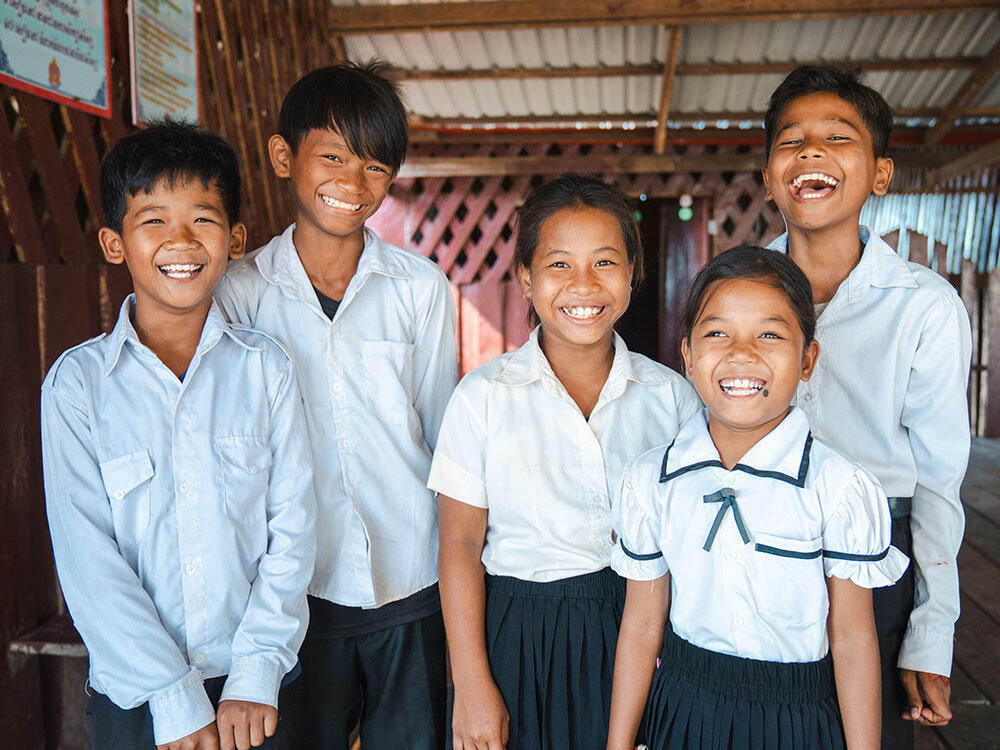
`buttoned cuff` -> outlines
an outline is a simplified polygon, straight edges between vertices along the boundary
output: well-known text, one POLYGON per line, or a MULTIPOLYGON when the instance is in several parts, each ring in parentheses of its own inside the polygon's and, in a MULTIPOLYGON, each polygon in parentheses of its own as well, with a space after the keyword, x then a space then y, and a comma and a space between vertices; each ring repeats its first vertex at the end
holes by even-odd
POLYGON ((488 508, 488 501, 485 486, 481 479, 466 470, 440 451, 436 451, 427 484, 429 489, 469 505, 480 508, 488 508))
POLYGON ((954 642, 952 634, 944 634, 923 628, 908 627, 903 640, 897 663, 898 668, 930 673, 950 677, 952 667, 954 642))
POLYGON ((215 711, 205 691, 200 673, 197 669, 193 669, 181 679, 150 697, 148 702, 153 724, 154 741, 158 745, 173 742, 195 732, 212 723, 215 719, 215 711))
POLYGON ((277 708, 280 684, 285 672, 276 659, 257 656, 235 658, 232 662, 230 671, 224 685, 220 700, 231 700, 246 701, 268 705, 277 708))

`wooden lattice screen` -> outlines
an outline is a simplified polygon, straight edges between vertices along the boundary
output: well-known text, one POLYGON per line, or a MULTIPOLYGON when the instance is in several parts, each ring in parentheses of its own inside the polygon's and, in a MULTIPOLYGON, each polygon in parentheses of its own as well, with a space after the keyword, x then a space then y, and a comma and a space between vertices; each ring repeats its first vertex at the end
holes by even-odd
MULTIPOLYGON (((61 605, 52 567, 42 496, 37 392, 45 370, 62 350, 110 327, 131 284, 125 270, 101 261, 95 231, 102 224, 98 182, 99 162, 112 144, 131 131, 126 0, 109 0, 113 118, 98 118, 0 85, 0 356, 6 381, 0 401, 5 427, 0 433, 0 456, 6 469, 0 477, 0 581, 0 642, 6 655, 6 643, 54 614, 61 605)), ((330 61, 324 32, 325 0, 287 0, 232 3, 227 0, 201 0, 198 14, 202 112, 207 126, 228 136, 241 158, 245 185, 244 217, 250 228, 250 243, 262 242, 291 215, 289 196, 272 175, 263 143, 273 130, 282 94, 305 71, 330 61)), ((50 670, 61 668, 30 657, 10 657, 0 669, 0 721, 5 727, 5 747, 43 747, 43 733, 48 735, 48 746, 59 746, 64 722, 85 722, 80 706, 61 711, 60 698, 80 703, 82 676, 59 680, 50 670), (49 679, 40 679, 40 669, 49 670, 49 679), (43 695, 48 718, 42 721, 43 695)))

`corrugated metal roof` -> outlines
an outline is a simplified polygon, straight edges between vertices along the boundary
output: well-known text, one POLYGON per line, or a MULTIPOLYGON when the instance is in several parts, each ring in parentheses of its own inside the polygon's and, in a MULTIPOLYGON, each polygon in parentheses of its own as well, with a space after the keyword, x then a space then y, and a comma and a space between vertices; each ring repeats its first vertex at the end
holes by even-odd
MULTIPOLYGON (((683 28, 679 64, 921 59, 983 56, 1000 37, 1000 18, 993 12, 959 14, 693 25, 683 28)), ((639 65, 662 64, 667 46, 667 31, 659 26, 610 26, 423 33, 345 37, 346 50, 353 60, 378 56, 407 71, 449 71, 639 65)), ((660 75, 631 75, 619 77, 445 80, 409 80, 403 85, 407 104, 413 114, 427 118, 516 118, 536 116, 649 116, 657 111, 660 93, 660 75)), ((671 102, 671 113, 763 112, 769 94, 782 79, 782 73, 677 76, 671 102)), ((881 92, 894 109, 923 110, 945 106, 971 73, 968 68, 946 70, 872 71, 865 80, 881 92)), ((1000 74, 972 103, 977 108, 1000 109, 1000 74)), ((355 4, 334 0, 335 5, 355 4)))

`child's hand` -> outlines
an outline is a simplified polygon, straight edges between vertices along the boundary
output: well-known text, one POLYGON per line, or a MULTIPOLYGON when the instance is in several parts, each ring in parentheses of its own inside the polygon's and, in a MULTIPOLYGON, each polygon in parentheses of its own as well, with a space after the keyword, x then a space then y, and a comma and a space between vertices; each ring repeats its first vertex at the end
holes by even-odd
POLYGON ((215 723, 211 723, 197 731, 172 742, 160 745, 157 745, 157 750, 219 750, 219 735, 215 723))
POLYGON ((910 707, 902 715, 903 719, 914 721, 926 726, 946 726, 952 717, 950 706, 950 679, 941 675, 904 669, 900 669, 900 676, 910 707))
POLYGON ((491 680, 488 685, 472 690, 455 691, 454 706, 452 721, 453 727, 453 750, 501 750, 506 746, 509 736, 509 715, 502 697, 496 686, 491 680))
POLYGON ((220 702, 217 715, 218 736, 221 750, 245 750, 262 745, 267 737, 272 736, 276 730, 279 710, 269 705, 247 701, 225 700, 220 702))

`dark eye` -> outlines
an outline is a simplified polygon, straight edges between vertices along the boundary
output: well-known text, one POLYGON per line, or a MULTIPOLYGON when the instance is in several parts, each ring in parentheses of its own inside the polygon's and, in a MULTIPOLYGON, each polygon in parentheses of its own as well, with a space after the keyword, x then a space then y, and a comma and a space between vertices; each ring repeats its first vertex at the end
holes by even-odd
POLYGON ((781 340, 783 337, 778 334, 771 332, 766 332, 761 334, 760 338, 779 340, 781 340))
POLYGON ((723 332, 718 330, 713 330, 707 332, 704 336, 704 338, 724 337, 727 335, 723 332))
POLYGON ((162 224, 164 223, 162 219, 156 218, 152 218, 143 222, 143 224, 162 224))
POLYGON ((390 170, 382 165, 374 164, 373 165, 369 165, 368 169, 374 171, 379 172, 385 174, 389 174, 390 170))
POLYGON ((195 223, 215 223, 214 219, 207 217, 199 217, 195 219, 195 223))
POLYGON ((778 144, 781 145, 796 145, 801 143, 801 139, 794 138, 790 138, 783 141, 778 144))
POLYGON ((835 141, 845 141, 850 140, 848 137, 840 135, 831 135, 833 136, 829 136, 828 140, 835 141))
POLYGON ((610 259, 600 259, 595 265, 599 267, 613 266, 616 263, 610 259))
POLYGON ((323 158, 332 162, 341 163, 342 161, 340 157, 336 155, 332 154, 323 154, 323 158))
POLYGON ((557 268, 568 268, 568 264, 564 261, 556 261, 552 263, 551 262, 550 267, 557 268))

